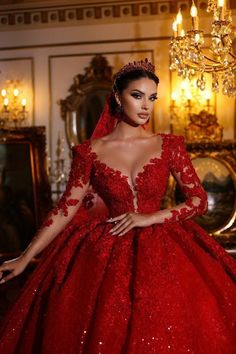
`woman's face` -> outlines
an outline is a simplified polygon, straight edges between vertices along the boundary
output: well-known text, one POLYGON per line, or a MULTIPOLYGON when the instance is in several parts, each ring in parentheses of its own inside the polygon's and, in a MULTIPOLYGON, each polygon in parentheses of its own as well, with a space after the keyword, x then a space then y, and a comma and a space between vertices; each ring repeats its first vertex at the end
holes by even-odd
POLYGON ((140 78, 129 83, 128 87, 122 91, 122 93, 116 96, 117 101, 121 106, 127 122, 135 126, 145 124, 149 119, 153 109, 154 103, 157 98, 157 87, 156 83, 152 80, 148 78, 140 78))

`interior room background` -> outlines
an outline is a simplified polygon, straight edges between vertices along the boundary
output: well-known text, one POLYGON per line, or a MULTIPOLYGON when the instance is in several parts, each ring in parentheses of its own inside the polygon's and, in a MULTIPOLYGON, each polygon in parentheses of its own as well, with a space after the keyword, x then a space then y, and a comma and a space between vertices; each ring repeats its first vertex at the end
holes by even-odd
MULTIPOLYGON (((64 122, 61 117, 58 101, 66 97, 75 75, 82 74, 95 54, 101 54, 105 56, 115 71, 126 62, 147 57, 154 61, 160 81, 159 90, 159 99, 154 111, 154 127, 155 131, 170 132, 170 115, 172 75, 170 71, 169 48, 173 19, 180 6, 186 19, 185 26, 191 26, 189 11, 192 1, 107 1, 85 1, 81 0, 73 1, 38 1, 32 0, 18 1, 2 0, 0 4, 0 81, 3 87, 5 80, 20 80, 26 97, 30 124, 46 126, 47 144, 48 154, 52 162, 55 158, 56 143, 59 135, 66 140, 64 122)), ((216 113, 219 123, 224 129, 224 139, 231 139, 235 137, 235 100, 219 93, 216 98, 216 113)), ((200 18, 200 26, 207 34, 210 30, 210 16, 202 10, 200 18)), ((236 16, 236 4, 230 0, 234 24, 236 16)), ((198 5, 203 9, 207 1, 197 1, 198 5)), ((68 148, 66 142, 64 155, 68 157, 68 148)))

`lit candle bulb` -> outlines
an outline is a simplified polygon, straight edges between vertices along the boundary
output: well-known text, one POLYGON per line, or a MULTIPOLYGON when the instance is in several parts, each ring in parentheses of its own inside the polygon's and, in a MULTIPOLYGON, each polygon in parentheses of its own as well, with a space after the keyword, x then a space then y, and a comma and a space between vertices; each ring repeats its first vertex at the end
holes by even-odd
POLYGON ((224 20, 224 0, 218 0, 217 4, 219 9, 219 19, 220 21, 224 20))
POLYGON ((206 90, 205 94, 205 98, 208 100, 210 100, 211 96, 211 92, 207 90, 206 90))
POLYGON ((182 81, 181 84, 181 88, 184 92, 185 91, 189 89, 189 83, 186 79, 182 81))
POLYGON ((177 35, 179 36, 181 35, 182 27, 182 22, 183 20, 181 10, 180 8, 179 11, 176 17, 177 29, 177 35))
POLYGON ((187 92, 186 95, 188 101, 191 101, 192 97, 192 96, 190 92, 187 92))
POLYGON ((183 37, 185 36, 185 32, 184 29, 182 29, 180 34, 182 38, 183 37))
POLYGON ((26 98, 23 98, 21 102, 23 108, 25 108, 27 102, 26 98))
POLYGON ((174 90, 174 92, 172 92, 171 97, 173 107, 174 105, 175 107, 175 105, 177 98, 177 94, 174 90))
POLYGON ((13 91, 13 95, 16 97, 19 95, 19 91, 16 87, 13 91))
POLYGON ((189 107, 191 104, 192 96, 190 92, 188 92, 190 91, 186 92, 186 96, 188 103, 189 107))
POLYGON ((177 21, 175 20, 172 25, 173 33, 174 33, 174 37, 178 36, 177 35, 177 21))
POLYGON ((210 103, 211 95, 210 91, 207 90, 205 91, 206 105, 209 111, 210 103))
POLYGON ((198 15, 197 6, 196 8, 195 4, 193 0, 192 5, 190 10, 190 14, 192 18, 192 24, 193 30, 198 30, 198 18, 197 13, 198 15))
POLYGON ((4 98, 3 103, 5 108, 7 108, 7 107, 9 103, 9 99, 8 98, 4 98))
POLYGON ((200 38, 200 37, 199 33, 195 33, 194 38, 194 39, 196 43, 199 42, 200 38))
POLYGON ((2 97, 5 97, 7 92, 6 93, 6 89, 2 89, 1 92, 2 97))
POLYGON ((218 0, 218 7, 224 7, 224 0, 218 0))

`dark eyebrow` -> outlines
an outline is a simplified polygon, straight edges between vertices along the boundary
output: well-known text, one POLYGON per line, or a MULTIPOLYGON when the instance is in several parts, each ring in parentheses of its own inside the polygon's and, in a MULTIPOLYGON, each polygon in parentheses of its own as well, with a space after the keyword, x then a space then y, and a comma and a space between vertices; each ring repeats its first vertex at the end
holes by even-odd
MULTIPOLYGON (((135 92, 133 91, 138 92, 141 94, 146 94, 140 90, 136 89, 134 89, 130 92, 135 92)), ((150 95, 151 96, 157 96, 157 93, 156 92, 150 95)))

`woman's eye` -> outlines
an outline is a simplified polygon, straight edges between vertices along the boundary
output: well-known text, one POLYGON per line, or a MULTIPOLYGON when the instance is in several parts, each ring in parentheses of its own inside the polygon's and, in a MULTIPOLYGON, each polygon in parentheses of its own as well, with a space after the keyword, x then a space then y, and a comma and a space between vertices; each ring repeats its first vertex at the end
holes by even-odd
POLYGON ((137 93, 132 93, 132 95, 131 93, 132 97, 137 98, 135 99, 140 99, 141 97, 141 95, 137 93))
POLYGON ((156 96, 152 96, 151 98, 150 96, 150 100, 153 101, 157 100, 157 97, 156 96))

